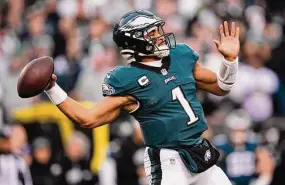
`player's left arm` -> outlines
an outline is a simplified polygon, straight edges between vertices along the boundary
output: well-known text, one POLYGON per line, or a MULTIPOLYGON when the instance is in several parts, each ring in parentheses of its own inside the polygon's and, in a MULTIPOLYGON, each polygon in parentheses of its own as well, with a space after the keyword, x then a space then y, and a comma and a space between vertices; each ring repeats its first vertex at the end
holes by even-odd
POLYGON ((231 31, 229 28, 227 21, 225 21, 223 25, 221 24, 219 28, 221 40, 214 40, 214 44, 215 43, 219 52, 224 56, 223 61, 217 74, 203 67, 197 62, 194 68, 194 77, 197 83, 198 88, 202 90, 206 91, 219 96, 223 96, 227 94, 231 89, 235 82, 237 76, 238 64, 238 54, 240 49, 239 36, 239 28, 235 26, 234 21, 231 25, 231 31))
POLYGON ((202 90, 213 94, 219 96, 223 96, 227 94, 228 94, 229 91, 222 90, 219 86, 217 80, 217 74, 212 71, 204 67, 203 68, 199 62, 197 62, 194 69, 194 79, 195 77, 197 87, 202 90))

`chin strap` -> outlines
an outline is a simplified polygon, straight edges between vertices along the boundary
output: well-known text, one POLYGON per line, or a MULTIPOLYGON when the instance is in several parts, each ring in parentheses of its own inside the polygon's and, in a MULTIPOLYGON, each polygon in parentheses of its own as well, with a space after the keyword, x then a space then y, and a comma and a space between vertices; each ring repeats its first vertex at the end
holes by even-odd
POLYGON ((120 52, 122 56, 127 62, 128 63, 135 62, 136 61, 135 52, 133 50, 125 49, 126 50, 121 50, 120 52))
POLYGON ((169 48, 166 46, 164 46, 158 49, 163 49, 159 51, 155 51, 155 53, 148 55, 136 52, 134 50, 128 49, 121 50, 120 52, 122 56, 127 62, 127 63, 136 62, 141 62, 143 57, 149 57, 153 58, 154 57, 160 59, 161 59, 168 56, 170 52, 170 50, 165 48, 165 47, 169 48))

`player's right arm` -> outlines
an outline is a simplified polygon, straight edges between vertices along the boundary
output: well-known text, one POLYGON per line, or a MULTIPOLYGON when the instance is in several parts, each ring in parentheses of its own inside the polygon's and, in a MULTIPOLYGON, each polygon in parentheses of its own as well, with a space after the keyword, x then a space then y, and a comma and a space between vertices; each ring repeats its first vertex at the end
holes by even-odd
POLYGON ((53 103, 56 104, 59 109, 70 119, 77 123, 81 126, 89 128, 95 128, 111 122, 119 115, 122 110, 125 110, 131 112, 134 108, 137 102, 133 97, 129 96, 108 96, 95 103, 95 104, 91 109, 87 109, 77 102, 71 98, 67 96, 65 92, 56 84, 56 77, 53 73, 52 80, 48 87, 47 86, 46 92, 50 98, 53 103))
POLYGON ((128 105, 132 104, 132 98, 130 97, 118 96, 119 97, 114 96, 114 97, 110 96, 112 97, 106 97, 95 103, 95 104, 91 109, 87 109, 80 105, 79 103, 68 97, 64 102, 56 106, 69 118, 80 125, 84 127, 91 128, 95 128, 111 122, 117 118, 121 111, 125 109, 128 105))

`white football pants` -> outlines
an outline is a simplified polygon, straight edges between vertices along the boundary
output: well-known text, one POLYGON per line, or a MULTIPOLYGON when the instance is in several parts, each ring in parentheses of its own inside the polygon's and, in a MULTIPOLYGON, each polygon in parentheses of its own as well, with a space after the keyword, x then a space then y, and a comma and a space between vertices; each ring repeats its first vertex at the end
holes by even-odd
POLYGON ((149 185, 231 185, 230 181, 223 171, 215 165, 210 168, 204 172, 197 174, 191 173, 185 166, 177 151, 168 149, 162 149, 158 152, 151 152, 148 147, 145 149, 144 163, 146 175, 148 179, 149 185))

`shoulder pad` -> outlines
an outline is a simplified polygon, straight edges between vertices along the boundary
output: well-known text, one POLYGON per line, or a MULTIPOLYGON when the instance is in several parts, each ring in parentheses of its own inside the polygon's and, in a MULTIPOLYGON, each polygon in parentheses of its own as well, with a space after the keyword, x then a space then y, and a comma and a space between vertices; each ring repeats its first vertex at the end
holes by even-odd
POLYGON ((116 67, 113 69, 105 75, 104 81, 102 85, 102 90, 103 96, 106 96, 117 95, 124 91, 124 88, 119 79, 121 71, 120 67, 116 67))
POLYGON ((195 62, 199 60, 199 54, 195 51, 188 45, 183 43, 179 43, 179 45, 178 43, 176 47, 177 49, 177 50, 183 54, 187 54, 195 60, 195 62))
POLYGON ((131 83, 132 82, 130 76, 132 75, 132 71, 129 66, 120 66, 116 67, 106 74, 104 81, 102 85, 102 90, 103 96, 120 95, 126 95, 129 93, 128 92, 132 86, 131 83))

